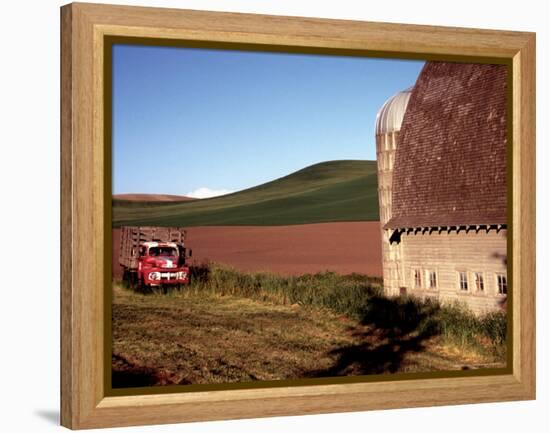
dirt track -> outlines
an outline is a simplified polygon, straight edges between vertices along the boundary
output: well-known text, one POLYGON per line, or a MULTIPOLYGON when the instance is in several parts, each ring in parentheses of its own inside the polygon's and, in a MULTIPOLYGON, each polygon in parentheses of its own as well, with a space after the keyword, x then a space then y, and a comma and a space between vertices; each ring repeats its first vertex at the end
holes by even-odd
MULTIPOLYGON (((197 263, 208 260, 230 265, 241 271, 267 271, 290 275, 320 272, 328 270, 344 274, 356 272, 373 276, 382 276, 380 222, 347 222, 284 226, 228 226, 192 227, 188 229, 187 246, 193 250, 193 261, 197 263)), ((118 261, 120 229, 113 229, 113 270, 116 278, 120 277, 120 269, 118 261)))

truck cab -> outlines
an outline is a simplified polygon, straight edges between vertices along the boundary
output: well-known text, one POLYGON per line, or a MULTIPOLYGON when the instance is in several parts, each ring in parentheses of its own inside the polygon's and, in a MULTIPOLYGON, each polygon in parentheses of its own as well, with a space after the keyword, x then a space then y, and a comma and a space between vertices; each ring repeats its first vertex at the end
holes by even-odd
POLYGON ((186 250, 183 245, 173 242, 158 242, 148 241, 141 244, 139 248, 138 263, 138 285, 148 287, 167 285, 189 284, 189 268, 186 264, 186 250))

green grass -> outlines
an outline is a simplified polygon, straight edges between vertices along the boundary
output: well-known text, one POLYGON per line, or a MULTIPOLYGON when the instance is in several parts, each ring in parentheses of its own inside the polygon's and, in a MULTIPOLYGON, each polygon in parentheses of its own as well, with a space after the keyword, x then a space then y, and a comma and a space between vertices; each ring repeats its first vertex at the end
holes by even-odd
POLYGON ((232 225, 284 225, 347 221, 374 221, 379 220, 376 165, 375 161, 343 160, 324 162, 310 166, 282 178, 245 190, 221 197, 177 203, 133 202, 113 199, 113 227, 127 225, 183 226, 232 225))
POLYGON ((362 323, 381 329, 395 337, 413 334, 427 337, 437 335, 441 336, 446 343, 492 355, 504 360, 506 349, 507 320, 505 313, 500 311, 489 313, 483 316, 476 316, 461 304, 443 305, 431 299, 423 300, 413 296, 389 298, 383 295, 381 278, 357 274, 345 275, 329 272, 296 276, 284 276, 267 273, 245 273, 226 266, 213 264, 194 267, 191 285, 183 289, 186 293, 197 295, 235 296, 283 305, 298 305, 345 315, 362 323))
POLYGON ((447 341, 452 342, 460 347, 469 347, 478 351, 489 350, 498 358, 504 359, 506 354, 507 320, 507 316, 505 312, 501 311, 496 311, 488 313, 480 317, 476 316, 466 309, 458 305, 440 307, 434 316, 434 320, 437 324, 439 332, 444 336, 447 341))
POLYGON ((186 293, 241 297, 284 305, 297 305, 329 310, 336 314, 343 314, 356 319, 360 318, 365 305, 375 296, 382 296, 382 279, 359 274, 343 275, 332 272, 326 272, 314 274, 306 274, 298 276, 286 276, 264 272, 252 273, 241 272, 227 266, 213 264, 194 267, 190 286, 182 288, 186 293))

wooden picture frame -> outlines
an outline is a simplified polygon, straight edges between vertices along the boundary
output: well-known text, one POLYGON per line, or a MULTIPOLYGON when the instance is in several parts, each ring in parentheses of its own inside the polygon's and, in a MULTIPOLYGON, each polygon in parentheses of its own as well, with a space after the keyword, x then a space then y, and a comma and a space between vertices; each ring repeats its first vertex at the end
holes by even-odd
POLYGON ((76 3, 61 7, 61 249, 61 424, 72 429, 290 415, 531 399, 535 399, 535 35, 531 33, 255 15, 76 3), (107 37, 134 37, 222 44, 282 51, 347 53, 353 55, 440 59, 454 57, 474 62, 489 58, 505 61, 512 67, 512 83, 511 210, 513 231, 510 242, 512 251, 510 280, 514 295, 508 299, 512 306, 511 361, 509 372, 502 374, 394 380, 390 377, 365 382, 223 390, 144 395, 106 396, 105 337, 107 304, 104 295, 105 267, 104 252, 106 225, 105 197, 111 193, 105 179, 104 117, 111 112, 104 107, 105 87, 103 69, 106 56, 105 41, 107 37))

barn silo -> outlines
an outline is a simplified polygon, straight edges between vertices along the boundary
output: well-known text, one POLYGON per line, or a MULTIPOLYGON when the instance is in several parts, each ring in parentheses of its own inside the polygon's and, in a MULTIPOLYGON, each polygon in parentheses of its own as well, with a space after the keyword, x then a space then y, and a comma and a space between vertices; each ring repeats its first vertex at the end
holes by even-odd
MULTIPOLYGON (((378 185, 379 206, 381 227, 385 226, 392 217, 392 177, 398 138, 406 109, 411 95, 412 87, 394 95, 383 104, 376 117, 375 132, 377 153, 378 185)), ((384 285, 387 294, 394 295, 399 293, 399 282, 401 277, 400 262, 400 246, 390 244, 389 240, 390 232, 382 229, 382 253, 384 285)))

